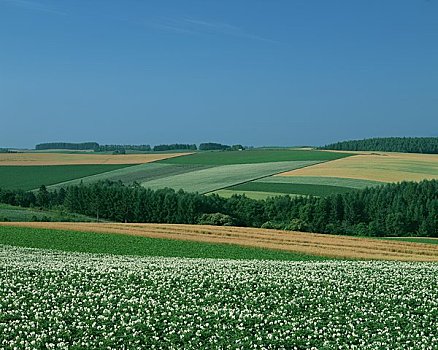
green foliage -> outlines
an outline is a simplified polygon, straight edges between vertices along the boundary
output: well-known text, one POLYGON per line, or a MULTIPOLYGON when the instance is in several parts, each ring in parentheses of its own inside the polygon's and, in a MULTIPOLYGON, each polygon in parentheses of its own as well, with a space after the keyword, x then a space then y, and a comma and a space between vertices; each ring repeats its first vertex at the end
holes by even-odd
POLYGON ((232 226, 236 224, 236 220, 230 216, 225 214, 219 213, 214 213, 210 214, 203 214, 198 221, 198 224, 206 225, 227 226, 232 226))
POLYGON ((351 155, 347 153, 327 152, 323 151, 303 150, 275 149, 250 149, 252 150, 220 152, 222 151, 202 152, 182 157, 176 157, 163 160, 159 162, 171 164, 193 164, 216 165, 245 164, 274 162, 297 161, 325 161, 343 158, 351 155))
POLYGON ((116 154, 125 154, 129 149, 129 151, 142 152, 150 152, 151 150, 151 146, 149 145, 98 145, 94 150, 97 152, 119 152, 116 154))
POLYGON ((48 186, 62 182, 80 178, 96 174, 103 173, 117 169, 129 167, 131 165, 123 165, 101 164, 99 165, 62 165, 40 166, 0 166, 0 187, 6 189, 14 189, 31 190, 39 188, 42 184, 48 186))
POLYGON ((386 138, 372 138, 360 140, 343 141, 327 145, 320 149, 350 151, 380 151, 393 152, 416 153, 421 153, 438 154, 438 137, 388 137, 386 138))
POLYGON ((196 144, 163 144, 161 145, 157 145, 153 147, 153 151, 166 151, 173 150, 171 151, 180 150, 191 150, 195 151, 198 149, 197 148, 196 144))
POLYGON ((76 150, 94 150, 98 148, 99 144, 95 142, 74 143, 58 142, 53 142, 51 143, 45 143, 37 144, 35 148, 37 150, 61 149, 76 150))
POLYGON ((0 226, 0 244, 23 247, 50 249, 62 251, 119 255, 200 258, 241 259, 270 260, 326 260, 327 258, 283 251, 253 248, 234 245, 206 243, 166 239, 161 239, 124 235, 55 230, 18 227, 0 226))
POLYGON ((51 210, 38 208, 26 208, 18 206, 14 206, 6 204, 0 204, 0 221, 9 221, 18 222, 22 221, 26 222, 31 221, 47 221, 70 222, 74 221, 77 222, 88 222, 95 221, 95 218, 91 218, 83 215, 66 212, 62 206, 53 208, 51 210))
POLYGON ((252 200, 243 196, 233 196, 227 199, 214 195, 207 196, 168 189, 152 190, 143 188, 139 185, 125 186, 121 183, 101 182, 89 185, 70 186, 66 189, 47 193, 42 189, 35 195, 28 192, 7 190, 0 190, 0 202, 14 205, 31 206, 48 201, 48 206, 63 205, 68 211, 94 217, 98 214, 103 218, 113 221, 127 222, 181 223, 196 224, 203 214, 223 213, 235 219, 237 226, 260 227, 268 221, 279 223, 285 227, 294 223, 293 219, 299 219, 306 231, 339 234, 381 236, 419 236, 438 237, 438 179, 419 183, 409 182, 391 184, 324 197, 283 196, 271 197, 261 201, 252 200), (38 200, 40 196, 49 196, 44 201, 38 200))
POLYGON ((250 182, 234 186, 227 188, 228 190, 245 191, 250 191, 265 192, 285 194, 306 195, 317 196, 321 197, 339 193, 344 193, 354 191, 352 188, 336 186, 326 185, 303 184, 283 183, 261 182, 262 180, 258 181, 250 182))

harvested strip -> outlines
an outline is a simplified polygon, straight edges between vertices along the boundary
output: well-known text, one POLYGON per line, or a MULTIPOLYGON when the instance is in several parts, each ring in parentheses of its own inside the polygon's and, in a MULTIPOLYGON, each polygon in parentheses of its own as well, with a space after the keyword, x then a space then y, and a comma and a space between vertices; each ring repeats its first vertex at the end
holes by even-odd
POLYGON ((93 232, 125 234, 155 238, 163 238, 216 243, 226 243, 254 247, 288 251, 306 254, 339 258, 358 259, 393 260, 410 261, 433 261, 438 262, 438 245, 385 240, 296 232, 250 228, 207 226, 196 225, 146 224, 70 223, 58 223, 24 222, 22 223, 0 223, 3 226, 14 226, 93 232))
POLYGON ((127 154, 123 155, 101 154, 79 154, 57 153, 0 153, 0 166, 7 165, 29 166, 32 165, 64 165, 97 164, 140 164, 191 154, 189 153, 177 153, 141 154, 127 154))

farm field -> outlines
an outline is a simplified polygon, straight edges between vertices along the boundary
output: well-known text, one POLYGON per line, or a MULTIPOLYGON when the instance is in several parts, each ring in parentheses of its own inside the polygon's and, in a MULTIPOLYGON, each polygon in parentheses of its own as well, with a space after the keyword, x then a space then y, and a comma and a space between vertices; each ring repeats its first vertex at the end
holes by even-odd
POLYGON ((269 261, 119 256, 64 252, 0 245, 0 296, 2 311, 0 347, 5 348, 42 348, 49 344, 63 348, 177 348, 194 349, 217 348, 247 348, 390 349, 431 349, 438 339, 436 332, 436 311, 438 307, 438 265, 430 263, 379 262, 373 261, 269 261))
POLYGON ((235 227, 227 227, 199 225, 167 224, 131 224, 109 223, 54 223, 25 222, 21 223, 0 223, 0 227, 28 227, 36 229, 40 229, 121 234, 153 238, 182 240, 208 243, 231 244, 248 247, 278 250, 308 255, 352 259, 376 259, 414 261, 433 261, 438 262, 438 246, 430 244, 425 244, 387 240, 318 234, 262 229, 235 227))
POLYGON ((101 154, 94 154, 89 152, 85 152, 78 154, 77 152, 71 153, 62 152, 62 153, 53 152, 43 153, 36 153, 0 153, 0 166, 21 166, 54 165, 82 165, 87 164, 91 165, 106 164, 125 164, 127 165, 147 163, 188 154, 186 153, 169 153, 147 154, 129 154, 123 155, 101 154))
POLYGON ((83 215, 71 213, 48 210, 40 210, 36 208, 26 208, 4 204, 0 204, 0 221, 12 221, 16 222, 25 221, 31 221, 35 220, 42 221, 76 221, 87 222, 94 221, 94 219, 83 215))
POLYGON ((254 191, 261 193, 265 192, 268 193, 301 195, 308 195, 321 197, 340 193, 344 193, 354 191, 352 188, 329 185, 309 184, 278 183, 270 182, 263 182, 259 180, 234 186, 228 188, 228 190, 243 191, 247 192, 254 191))
POLYGON ((279 175, 282 176, 298 176, 300 177, 307 176, 346 178, 364 180, 387 182, 414 181, 419 181, 427 179, 438 179, 438 155, 413 154, 395 153, 375 153, 369 154, 357 155, 316 165, 296 171, 290 171, 279 175))
POLYGON ((319 176, 287 176, 275 175, 273 176, 264 178, 260 180, 256 180, 255 182, 272 183, 295 184, 322 185, 331 186, 335 186, 347 188, 358 189, 363 189, 367 187, 371 187, 381 185, 385 183, 376 181, 355 179, 345 178, 327 177, 319 176))
POLYGON ((157 162, 150 162, 152 163, 141 164, 102 173, 72 180, 56 184, 49 187, 51 189, 55 189, 71 185, 76 185, 82 182, 82 183, 86 184, 104 180, 119 181, 128 184, 135 182, 141 183, 147 181, 168 177, 179 174, 189 173, 196 170, 205 169, 212 166, 197 165, 187 164, 189 165, 179 164, 165 164, 157 162))
POLYGON ((211 168, 203 169, 184 174, 180 174, 146 182, 141 182, 142 186, 153 189, 158 189, 168 187, 177 190, 182 189, 188 192, 198 192, 202 194, 211 192, 245 182, 272 175, 287 170, 295 169, 313 164, 317 161, 288 161, 286 162, 274 162, 264 163, 242 164, 235 164, 218 166, 211 168))
POLYGON ((255 150, 235 151, 208 151, 195 153, 190 156, 167 159, 161 162, 172 164, 192 164, 215 165, 225 165, 248 164, 275 162, 298 161, 314 161, 319 162, 332 160, 350 156, 349 153, 319 151, 311 150, 276 149, 253 149, 255 150))
POLYGON ((286 251, 274 250, 252 247, 247 247, 236 245, 169 239, 116 233, 112 234, 95 232, 50 229, 30 227, 0 226, 0 244, 21 247, 48 249, 62 251, 101 254, 144 256, 178 257, 195 258, 238 259, 273 260, 325 260, 328 258, 286 251))
POLYGON ((110 171, 127 167, 130 165, 120 164, 98 164, 96 165, 84 164, 82 165, 63 165, 41 166, 0 166, 0 187, 4 189, 14 189, 31 190, 39 188, 42 184, 48 186, 54 184, 110 171))

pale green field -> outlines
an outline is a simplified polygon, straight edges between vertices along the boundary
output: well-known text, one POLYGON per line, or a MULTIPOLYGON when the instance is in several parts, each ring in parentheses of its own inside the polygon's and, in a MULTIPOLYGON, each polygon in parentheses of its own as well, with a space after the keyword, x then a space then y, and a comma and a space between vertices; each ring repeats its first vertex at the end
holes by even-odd
POLYGON ((278 173, 300 168, 318 163, 318 161, 288 161, 286 162, 256 163, 254 164, 236 164, 219 166, 211 168, 194 171, 189 173, 176 175, 145 182, 142 182, 142 186, 153 189, 158 189, 168 187, 177 190, 182 189, 188 192, 208 193, 238 184, 273 175, 278 173))
POLYGON ((361 189, 373 186, 381 185, 385 184, 382 182, 367 180, 356 179, 342 178, 333 177, 305 176, 272 176, 260 180, 256 180, 255 182, 274 183, 297 184, 322 185, 326 185, 361 189))
POLYGON ((77 185, 81 183, 87 184, 103 180, 118 181, 122 181, 123 183, 144 182, 148 180, 156 179, 189 172, 201 169, 209 168, 209 166, 197 165, 177 165, 154 162, 144 164, 136 165, 125 168, 85 177, 76 179, 69 181, 60 183, 49 187, 51 189, 55 189, 72 185, 77 185))

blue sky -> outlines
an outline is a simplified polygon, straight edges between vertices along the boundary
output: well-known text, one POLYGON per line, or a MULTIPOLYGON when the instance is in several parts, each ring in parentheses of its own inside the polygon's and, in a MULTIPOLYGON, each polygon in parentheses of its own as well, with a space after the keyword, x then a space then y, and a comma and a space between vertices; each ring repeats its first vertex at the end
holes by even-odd
POLYGON ((152 144, 182 142, 195 143, 210 141, 251 145, 317 145, 339 140, 379 136, 438 136, 438 1, 434 0, 319 0, 186 0, 182 1, 40 0, 0 0, 0 146, 31 147, 40 142, 53 141, 96 141, 100 143, 145 143, 152 144))

